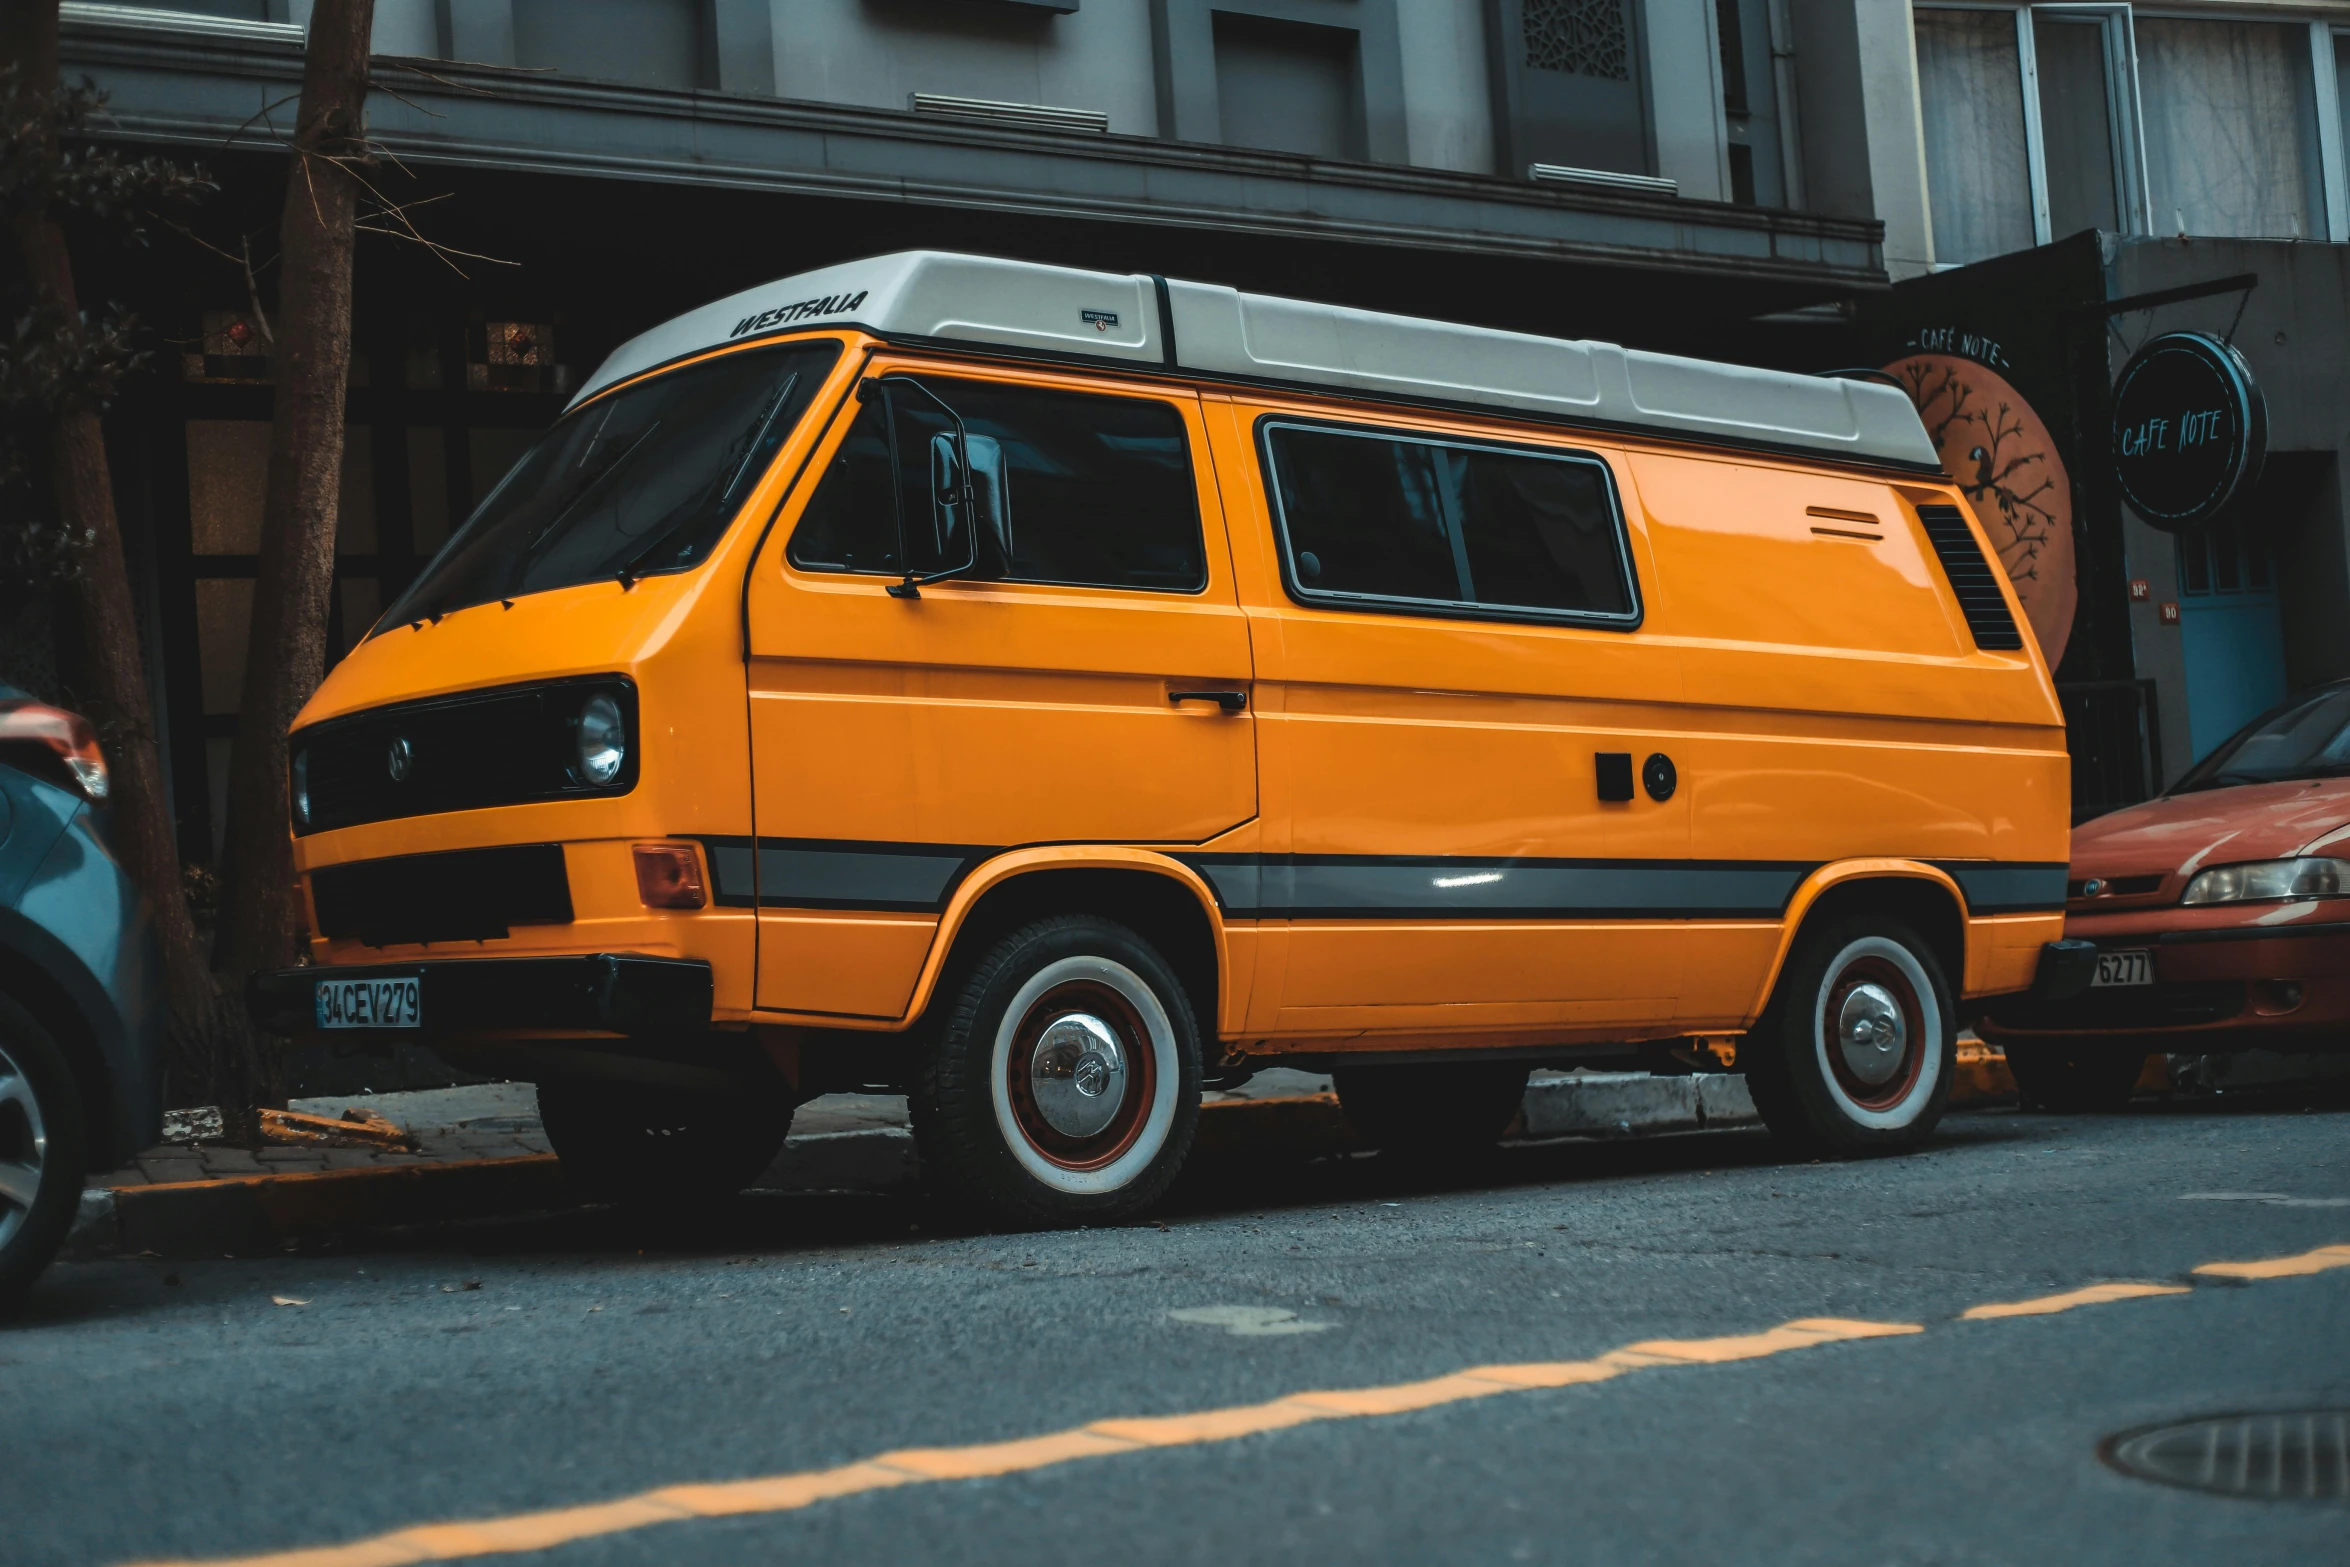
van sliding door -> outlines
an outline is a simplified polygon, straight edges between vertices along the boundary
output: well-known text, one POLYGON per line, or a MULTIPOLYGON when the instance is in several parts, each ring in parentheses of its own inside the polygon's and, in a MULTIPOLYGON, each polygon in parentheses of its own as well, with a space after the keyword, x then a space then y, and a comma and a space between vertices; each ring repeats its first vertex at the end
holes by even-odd
POLYGON ((1264 472, 1272 513, 1267 579, 1248 588, 1257 627, 1268 820, 1261 915, 1286 921, 1287 965, 1268 1031, 1292 1036, 1476 1031, 1552 1042, 1670 1021, 1680 980, 1689 818, 1677 792, 1608 799, 1601 754, 1642 760, 1665 751, 1680 686, 1675 655, 1638 635, 1642 606, 1612 460, 1593 451, 1512 446, 1470 437, 1339 425, 1264 409, 1240 409, 1218 467, 1264 472))

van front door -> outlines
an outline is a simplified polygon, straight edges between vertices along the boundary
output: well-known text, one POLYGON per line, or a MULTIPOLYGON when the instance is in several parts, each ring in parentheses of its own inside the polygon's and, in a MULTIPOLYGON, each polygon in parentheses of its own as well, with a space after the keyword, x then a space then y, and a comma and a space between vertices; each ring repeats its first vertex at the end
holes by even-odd
POLYGON ((804 1014, 900 1017, 948 896, 970 867, 1004 847, 1072 843, 1197 845, 1246 822, 1257 813, 1252 667, 1195 396, 1060 376, 879 364, 835 421, 753 570, 747 605, 756 843, 718 852, 720 895, 759 906, 758 1006, 804 1014), (962 572, 907 589, 908 577, 962 572))

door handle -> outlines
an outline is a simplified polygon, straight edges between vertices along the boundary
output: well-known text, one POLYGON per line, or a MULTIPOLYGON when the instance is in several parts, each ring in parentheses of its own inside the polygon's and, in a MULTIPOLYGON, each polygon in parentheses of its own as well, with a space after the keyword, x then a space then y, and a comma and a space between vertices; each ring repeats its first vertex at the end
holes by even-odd
POLYGON ((1226 713, 1230 714, 1242 712, 1246 708, 1248 699, 1246 691, 1237 690, 1184 690, 1169 692, 1169 700, 1173 705, 1195 700, 1213 702, 1226 713))

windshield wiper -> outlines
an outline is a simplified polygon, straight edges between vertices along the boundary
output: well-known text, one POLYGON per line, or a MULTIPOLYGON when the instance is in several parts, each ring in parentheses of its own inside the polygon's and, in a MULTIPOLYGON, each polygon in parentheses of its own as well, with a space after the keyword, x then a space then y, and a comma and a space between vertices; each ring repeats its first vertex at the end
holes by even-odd
MULTIPOLYGON (((657 534, 647 546, 633 555, 616 570, 615 577, 625 592, 644 574, 643 568, 681 534, 703 518, 706 508, 700 504, 681 508, 678 520, 657 534)), ((760 421, 744 454, 715 499, 722 506, 731 500, 799 378, 799 373, 795 371, 785 378, 760 421)))
POLYGON ((529 537, 515 552, 500 597, 512 597, 537 550, 578 510, 601 491, 644 450, 651 437, 660 428, 661 420, 654 420, 596 476, 529 537))
POLYGON ((524 543, 516 558, 525 559, 592 496, 596 495, 618 474, 628 466, 660 427, 662 421, 654 420, 631 443, 524 543))

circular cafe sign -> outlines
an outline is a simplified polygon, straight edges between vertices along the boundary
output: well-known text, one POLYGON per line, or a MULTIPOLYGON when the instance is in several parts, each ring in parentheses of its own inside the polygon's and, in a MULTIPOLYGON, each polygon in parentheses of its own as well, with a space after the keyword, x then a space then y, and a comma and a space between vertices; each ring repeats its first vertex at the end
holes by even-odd
POLYGON ((2265 458, 2266 404, 2242 354, 2231 344, 2204 332, 2177 332, 2155 337, 2131 356, 2114 389, 2113 462, 2123 499, 2148 522, 2173 533, 2196 529, 2224 512, 2256 484, 2265 458))
POLYGON ((2050 430, 2017 389, 1998 372, 1973 358, 1927 351, 1894 360, 1885 370, 1909 393, 1946 469, 1962 487, 2011 581, 2049 668, 2061 664, 2077 608, 2071 481, 2050 430))

